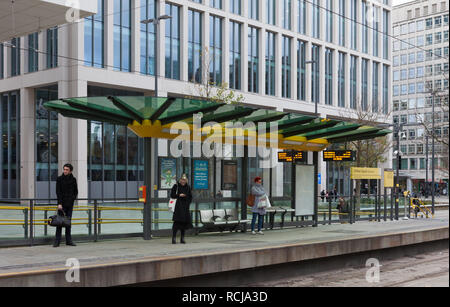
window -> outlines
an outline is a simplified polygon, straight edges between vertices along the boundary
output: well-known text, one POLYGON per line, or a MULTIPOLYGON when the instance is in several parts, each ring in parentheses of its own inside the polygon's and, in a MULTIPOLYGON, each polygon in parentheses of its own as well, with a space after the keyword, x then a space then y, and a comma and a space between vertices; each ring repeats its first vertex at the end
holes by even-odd
POLYGON ((230 82, 229 87, 233 89, 241 89, 241 24, 230 20, 230 64, 229 71, 230 75, 229 82, 230 82))
POLYGON ((284 36, 283 35, 282 40, 282 97, 286 98, 290 98, 291 96, 291 61, 292 63, 291 56, 291 38, 284 36))
POLYGON ((258 81, 259 73, 259 29, 253 27, 249 27, 248 30, 248 91, 251 92, 258 93, 259 91, 258 81))
POLYGON ((38 45, 38 32, 34 32, 36 33, 30 34, 28 36, 28 72, 33 72, 38 71, 38 57, 39 53, 36 51, 39 50, 38 45))
POLYGON ((178 6, 166 3, 166 14, 173 17, 165 21, 165 42, 166 48, 165 53, 165 74, 166 78, 176 79, 179 80, 180 78, 180 25, 179 8, 178 6))
POLYGON ((306 66, 306 43, 302 41, 298 41, 297 48, 297 88, 298 100, 302 100, 305 101, 306 99, 305 76, 306 66))
POLYGON ((201 61, 202 57, 202 18, 201 13, 193 10, 188 10, 189 29, 188 42, 188 81, 196 83, 202 83, 202 65, 201 61))
POLYGON ((216 85, 220 85, 222 82, 222 19, 216 16, 210 15, 210 49, 209 77, 209 81, 216 85))
POLYGON ((58 63, 58 27, 53 27, 55 28, 47 29, 47 68, 53 68, 57 67, 58 63))
POLYGON ((19 75, 20 75, 21 71, 21 64, 20 66, 21 58, 21 39, 19 38, 13 38, 11 41, 11 69, 11 76, 13 77, 19 75))
POLYGON ((266 70, 265 75, 266 73, 266 78, 265 91, 266 95, 270 95, 275 96, 275 34, 271 32, 266 32, 266 70))
POLYGON ((291 29, 291 0, 281 0, 282 18, 282 27, 286 29, 291 29))
POLYGON ((379 8, 375 6, 373 6, 373 21, 372 25, 373 29, 372 31, 373 39, 373 43, 372 48, 373 52, 373 56, 377 56, 378 58, 379 51, 378 53, 379 45, 378 39, 379 37, 379 20, 378 22, 379 16, 379 8))
POLYGON ((389 112, 389 95, 388 91, 389 81, 389 66, 385 65, 383 65, 383 112, 384 114, 388 114, 389 112))
POLYGON ((312 28, 312 34, 311 32, 312 37, 316 38, 320 38, 320 5, 319 0, 311 0, 311 4, 312 28))
POLYGON ((352 109, 356 109, 357 107, 357 57, 352 55, 350 57, 350 106, 352 109))
POLYGON ((329 49, 330 48, 325 48, 325 104, 329 105, 333 105, 333 50, 329 49))
POLYGON ((306 0, 297 0, 298 8, 298 16, 297 20, 298 24, 298 32, 302 34, 305 34, 306 32, 306 0))
POLYGON ((266 20, 268 24, 275 25, 276 23, 276 0, 266 0, 266 16, 267 20, 266 20))
POLYGON ((350 26, 351 32, 351 48, 355 50, 357 49, 357 4, 357 0, 350 0, 350 9, 351 17, 350 15, 351 23, 351 28, 350 26))
POLYGON ((333 4, 334 0, 326 0, 326 4, 325 2, 326 8, 325 13, 326 17, 326 21, 325 19, 326 24, 325 27, 326 41, 331 42, 333 42, 333 4))
POLYGON ((361 76, 361 104, 362 110, 367 111, 368 111, 368 70, 369 60, 365 59, 362 59, 361 76))
POLYGON ((368 7, 367 2, 363 1, 362 2, 361 8, 362 24, 362 33, 361 37, 362 43, 362 52, 367 53, 368 53, 368 7))
POLYGON ((222 0, 210 0, 210 6, 214 8, 221 9, 222 9, 222 0))
POLYGON ((131 71, 131 0, 114 0, 114 22, 114 69, 122 71, 131 71))
MULTIPOLYGON (((146 24, 140 23, 140 33, 141 37, 140 46, 140 71, 142 74, 155 75, 155 28, 152 23, 146 24)), ((147 20, 156 17, 156 11, 155 0, 141 0, 141 20, 147 20)))
POLYGON ((338 105, 341 107, 345 107, 345 97, 346 99, 345 92, 346 85, 345 80, 346 54, 339 51, 338 77, 338 105))
POLYGON ((230 10, 233 13, 239 15, 241 15, 241 0, 229 0, 230 10))
POLYGON ((379 63, 373 62, 372 81, 372 112, 377 113, 379 112, 379 96, 378 92, 379 88, 379 79, 378 81, 379 75, 379 63))
POLYGON ((313 63, 311 65, 311 71, 312 75, 311 78, 311 101, 319 104, 320 84, 320 46, 312 44, 312 59, 313 63))
POLYGON ((346 1, 348 0, 339 0, 339 12, 338 10, 339 18, 339 43, 341 46, 345 46, 346 22, 345 16, 346 16, 345 12, 346 6, 346 1))
POLYGON ((259 1, 261 0, 248 0, 249 8, 249 18, 256 20, 259 20, 259 1))
POLYGON ((84 65, 94 67, 104 68, 104 11, 103 0, 98 0, 97 5, 98 11, 96 15, 90 16, 84 19, 84 25, 84 65))

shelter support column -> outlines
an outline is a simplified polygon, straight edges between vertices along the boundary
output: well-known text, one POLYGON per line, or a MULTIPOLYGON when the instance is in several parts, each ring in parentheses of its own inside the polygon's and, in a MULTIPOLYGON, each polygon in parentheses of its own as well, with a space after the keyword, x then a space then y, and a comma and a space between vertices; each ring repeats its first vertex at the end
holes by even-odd
POLYGON ((146 199, 144 206, 144 240, 151 240, 152 236, 152 212, 151 207, 152 187, 151 183, 152 167, 152 138, 144 138, 144 184, 147 188, 147 192, 146 199))
POLYGON ((319 153, 317 152, 313 152, 314 175, 314 216, 313 218, 314 222, 313 227, 317 227, 318 225, 318 171, 319 157, 319 153))

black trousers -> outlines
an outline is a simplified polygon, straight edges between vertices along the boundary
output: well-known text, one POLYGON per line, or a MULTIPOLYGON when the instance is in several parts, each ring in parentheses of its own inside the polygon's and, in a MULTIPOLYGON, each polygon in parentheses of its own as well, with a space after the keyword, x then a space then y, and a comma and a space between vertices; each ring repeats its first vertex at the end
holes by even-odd
MULTIPOLYGON (((66 243, 70 243, 72 242, 71 231, 71 227, 66 227, 65 230, 65 235, 66 243)), ((65 214, 67 217, 72 218, 73 208, 73 206, 68 207, 64 207, 63 205, 63 210, 65 214)), ((62 228, 64 227, 57 227, 56 230, 56 236, 55 240, 58 242, 62 241, 61 240, 62 232, 62 228)))

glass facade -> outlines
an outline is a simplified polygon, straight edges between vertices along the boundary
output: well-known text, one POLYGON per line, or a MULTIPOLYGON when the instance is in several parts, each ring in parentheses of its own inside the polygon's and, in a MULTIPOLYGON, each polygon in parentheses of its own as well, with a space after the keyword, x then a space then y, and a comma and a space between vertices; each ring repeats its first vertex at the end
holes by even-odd
MULTIPOLYGON (((140 23, 140 71, 142 74, 153 75, 155 74, 155 36, 156 38, 155 30, 155 26, 151 23, 146 24, 140 23)), ((152 19, 156 17, 156 9, 155 0, 141 0, 141 20, 145 20, 152 19)))
POLYGON ((348 0, 339 0, 338 15, 339 13, 339 42, 338 42, 341 46, 345 46, 346 44, 346 21, 345 16, 346 18, 346 11, 345 13, 346 8, 346 4, 348 0))
POLYGON ((362 59, 361 64, 361 107, 363 111, 368 111, 368 75, 369 61, 366 59, 362 59))
POLYGON ((358 58, 355 56, 351 55, 350 58, 350 108, 355 109, 357 108, 357 66, 358 58))
POLYGON ((202 15, 200 12, 189 10, 188 14, 189 24, 188 47, 188 81, 196 83, 202 83, 202 19, 202 15))
MULTIPOLYGON (((122 198, 137 198, 138 188, 143 183, 143 139, 138 137, 124 126, 115 125, 104 123, 88 121, 88 168, 89 198, 105 199, 122 198)), ((88 97, 101 96, 142 96, 142 93, 90 86, 88 86, 88 97)))
POLYGON ((325 104, 328 105, 333 105, 333 50, 326 47, 325 52, 325 104))
POLYGON ((56 27, 47 30, 47 52, 46 56, 47 62, 47 68, 54 68, 58 66, 58 27, 56 27))
POLYGON ((265 91, 266 95, 270 95, 275 96, 275 34, 267 31, 266 34, 266 65, 265 78, 266 82, 265 87, 265 91))
POLYGON ((339 51, 338 75, 338 106, 341 107, 345 108, 346 106, 346 97, 345 93, 346 83, 346 77, 345 73, 346 63, 346 54, 339 51))
POLYGON ((248 27, 248 53, 249 51, 248 58, 248 92, 259 93, 259 84, 258 80, 259 76, 259 48, 258 50, 259 44, 259 29, 252 27, 248 27))
POLYGON ((311 65, 311 101, 317 103, 319 103, 320 95, 320 46, 312 44, 312 59, 313 63, 311 65))
POLYGON ((373 62, 372 77, 372 112, 377 113, 379 112, 379 104, 380 106, 379 99, 379 93, 378 95, 379 87, 379 63, 373 62))
POLYGON ((311 3, 311 13, 312 23, 311 36, 315 38, 320 38, 320 6, 320 1, 318 0, 313 0, 309 3, 311 3))
POLYGON ((165 74, 166 78, 176 79, 179 80, 180 78, 180 21, 179 12, 180 8, 178 6, 170 4, 166 4, 166 14, 172 17, 171 19, 165 20, 165 26, 166 30, 165 37, 165 74))
POLYGON ((282 97, 287 98, 291 98, 291 68, 292 64, 291 47, 291 43, 292 39, 288 37, 284 36, 282 38, 282 81, 282 97))
POLYGON ((306 79, 305 81, 306 75, 306 42, 301 41, 299 40, 297 44, 297 95, 297 99, 300 100, 305 101, 306 99, 306 79))
POLYGON ((96 67, 103 68, 104 66, 104 0, 98 0, 97 3, 98 11, 96 15, 85 18, 84 23, 84 62, 86 66, 96 67))
POLYGON ((0 130, 0 134, 2 137, 2 149, 0 153, 1 168, 0 181, 0 198, 4 199, 17 198, 20 196, 20 182, 19 178, 20 172, 20 123, 19 119, 20 113, 20 93, 16 91, 14 92, 4 93, 0 94, 0 117, 1 121, 0 130))
POLYGON ((297 29, 299 33, 304 34, 306 33, 306 0, 297 0, 298 13, 297 14, 297 20, 298 26, 297 24, 297 29))
POLYGON ((47 198, 52 198, 56 197, 55 189, 56 181, 58 174, 58 114, 54 112, 50 112, 43 106, 45 102, 58 99, 58 85, 35 89, 35 122, 36 166, 35 170, 36 178, 36 182, 35 197, 40 199, 47 198))
POLYGON ((15 76, 20 75, 21 71, 21 39, 19 38, 13 38, 11 41, 11 77, 15 76))
POLYGON ((36 33, 29 34, 28 37, 28 72, 33 72, 38 71, 39 67, 38 66, 38 56, 40 54, 36 51, 39 50, 38 41, 38 32, 34 32, 36 33))
POLYGON ((230 20, 230 46, 229 53, 230 51, 229 60, 229 87, 233 89, 241 89, 241 24, 230 20))
POLYGON ((131 0, 114 0, 114 45, 114 69, 121 71, 131 71, 131 0))
POLYGON ((210 78, 209 82, 218 85, 222 83, 222 57, 223 52, 222 47, 222 19, 219 17, 211 15, 210 18, 210 47, 209 74, 210 78))

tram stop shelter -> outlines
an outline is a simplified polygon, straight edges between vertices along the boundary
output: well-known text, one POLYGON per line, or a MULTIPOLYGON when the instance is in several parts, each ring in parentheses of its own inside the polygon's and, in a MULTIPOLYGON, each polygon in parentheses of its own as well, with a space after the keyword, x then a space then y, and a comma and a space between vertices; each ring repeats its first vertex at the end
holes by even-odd
MULTIPOLYGON (((292 150, 312 153, 304 163, 297 164, 288 171, 291 185, 286 190, 289 195, 283 195, 292 200, 291 206, 296 209, 296 216, 313 216, 313 225, 317 225, 318 209, 318 153, 333 144, 359 140, 372 139, 388 135, 391 131, 385 129, 332 119, 324 119, 316 116, 282 112, 245 105, 227 104, 211 100, 164 97, 87 97, 64 99, 44 103, 46 109, 57 112, 66 117, 126 126, 138 136, 144 138, 144 184, 148 191, 144 206, 144 239, 150 239, 152 231, 152 208, 155 203, 167 203, 168 194, 157 194, 161 166, 156 167, 154 160, 158 160, 158 155, 155 150, 156 142, 151 140, 168 140, 168 142, 188 142, 191 150, 199 152, 203 144, 222 144, 231 146, 238 152, 239 145, 243 149, 236 160, 239 170, 234 187, 224 187, 222 182, 222 189, 234 189, 238 191, 226 195, 222 194, 219 199, 216 182, 217 178, 223 177, 224 171, 212 178, 213 185, 212 192, 205 197, 205 201, 214 203, 224 201, 231 195, 230 200, 236 201, 236 207, 240 207, 241 218, 245 219, 247 214, 246 199, 251 181, 250 166, 257 170, 251 154, 258 147, 270 148, 276 152, 283 150, 292 150), (303 194, 301 202, 309 201, 304 211, 296 194, 300 192, 298 187, 309 189, 310 199, 303 194)), ((194 169, 195 165, 189 155, 190 162, 183 158, 183 168, 181 173, 194 169)), ((216 156, 205 156, 204 152, 199 157, 203 161, 216 160, 216 156)), ((272 169, 270 169, 270 193, 272 190, 272 169)), ((194 183, 194 188, 205 189, 199 184, 194 183)), ((216 164, 212 164, 212 168, 216 173, 216 164)), ((206 185, 210 185, 206 179, 206 185)))

